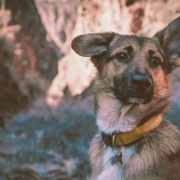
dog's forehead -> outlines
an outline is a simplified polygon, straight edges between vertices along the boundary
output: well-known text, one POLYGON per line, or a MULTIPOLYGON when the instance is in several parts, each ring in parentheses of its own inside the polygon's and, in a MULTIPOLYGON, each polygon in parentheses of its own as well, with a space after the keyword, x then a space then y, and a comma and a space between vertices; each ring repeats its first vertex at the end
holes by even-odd
POLYGON ((151 38, 138 36, 130 35, 122 35, 116 34, 115 38, 113 40, 110 44, 110 49, 113 51, 118 51, 118 49, 129 47, 131 47, 136 51, 147 51, 151 49, 155 51, 160 51, 158 45, 155 40, 151 38))

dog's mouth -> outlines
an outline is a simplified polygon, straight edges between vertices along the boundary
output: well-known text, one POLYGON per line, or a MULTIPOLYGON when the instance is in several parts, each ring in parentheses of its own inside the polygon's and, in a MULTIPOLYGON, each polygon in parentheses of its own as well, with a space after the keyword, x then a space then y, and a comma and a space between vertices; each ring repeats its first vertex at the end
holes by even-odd
POLYGON ((126 104, 127 103, 133 103, 140 104, 144 104, 148 103, 152 101, 153 94, 151 93, 152 94, 147 94, 147 96, 141 96, 143 97, 137 96, 132 96, 130 95, 128 96, 129 95, 123 96, 122 97, 119 93, 119 95, 115 94, 116 97, 122 102, 126 104))
POLYGON ((152 99, 153 98, 148 98, 134 97, 130 97, 127 99, 127 103, 133 103, 140 104, 144 104, 149 103, 152 99))
POLYGON ((116 87, 113 89, 115 97, 121 101, 122 102, 126 104, 127 103, 128 103, 145 104, 151 102, 153 97, 154 92, 154 88, 151 88, 146 91, 142 92, 132 90, 132 88, 122 88, 122 85, 120 88, 116 88, 116 87))

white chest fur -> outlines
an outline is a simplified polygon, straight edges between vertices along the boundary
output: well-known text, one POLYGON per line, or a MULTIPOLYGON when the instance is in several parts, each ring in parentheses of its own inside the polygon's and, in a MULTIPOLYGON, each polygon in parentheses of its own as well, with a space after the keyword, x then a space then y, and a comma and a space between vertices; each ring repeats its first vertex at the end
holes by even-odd
POLYGON ((124 169, 125 165, 128 161, 132 155, 134 152, 135 154, 135 148, 133 144, 132 146, 126 147, 121 147, 121 150, 123 157, 122 156, 123 164, 117 163, 113 165, 111 163, 111 157, 115 156, 113 152, 111 147, 108 147, 104 153, 103 160, 103 168, 102 173, 95 179, 98 180, 123 180, 124 169))

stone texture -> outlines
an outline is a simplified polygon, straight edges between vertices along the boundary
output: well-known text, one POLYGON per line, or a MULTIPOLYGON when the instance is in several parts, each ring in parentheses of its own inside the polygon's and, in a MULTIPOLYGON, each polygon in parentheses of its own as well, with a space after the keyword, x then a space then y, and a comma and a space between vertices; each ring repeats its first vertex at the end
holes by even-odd
POLYGON ((30 0, 26 1, 22 0, 5 0, 5 8, 11 12, 10 20, 9 21, 8 26, 12 26, 19 25, 20 29, 15 35, 15 40, 18 51, 16 58, 16 64, 17 62, 22 73, 35 73, 44 78, 50 82, 54 77, 57 73, 57 57, 53 49, 54 48, 53 44, 47 41, 46 36, 46 31, 42 23, 36 7, 34 0, 30 0))

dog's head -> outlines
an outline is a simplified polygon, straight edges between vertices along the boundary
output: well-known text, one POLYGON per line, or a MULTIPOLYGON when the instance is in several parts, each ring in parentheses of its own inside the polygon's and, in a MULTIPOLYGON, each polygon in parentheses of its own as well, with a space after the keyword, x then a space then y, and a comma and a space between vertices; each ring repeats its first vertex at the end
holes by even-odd
POLYGON ((154 95, 159 93, 160 90, 168 87, 168 76, 172 70, 180 64, 180 17, 179 17, 168 25, 168 26, 161 31, 155 34, 155 36, 151 38, 134 36, 132 35, 121 35, 113 32, 105 33, 86 34, 76 37, 72 42, 72 47, 80 56, 91 57, 92 61, 98 70, 98 80, 104 90, 113 92, 116 97, 123 103, 147 103, 152 100, 154 95))

